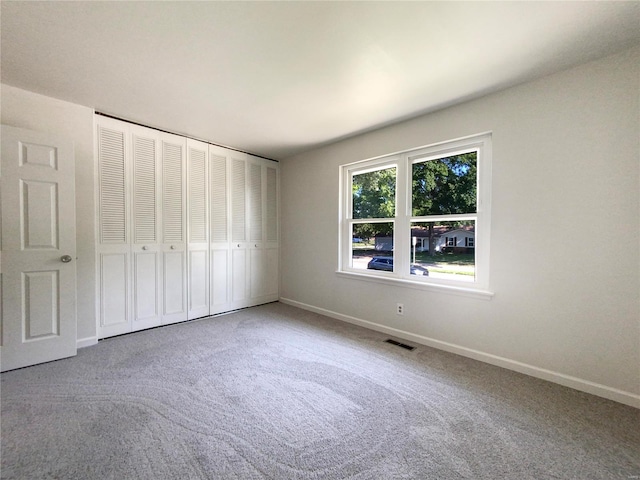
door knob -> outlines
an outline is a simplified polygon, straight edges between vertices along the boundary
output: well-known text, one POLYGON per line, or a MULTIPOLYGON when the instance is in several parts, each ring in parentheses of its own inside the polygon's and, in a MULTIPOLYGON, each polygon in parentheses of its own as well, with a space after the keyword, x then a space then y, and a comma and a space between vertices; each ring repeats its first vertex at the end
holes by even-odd
POLYGON ((69 255, 64 255, 59 259, 64 263, 68 263, 72 261, 72 257, 69 255))
POLYGON ((149 248, 146 246, 142 246, 142 250, 146 250, 149 248))
POLYGON ((171 245, 170 248, 172 250, 174 250, 176 247, 173 245, 171 245))

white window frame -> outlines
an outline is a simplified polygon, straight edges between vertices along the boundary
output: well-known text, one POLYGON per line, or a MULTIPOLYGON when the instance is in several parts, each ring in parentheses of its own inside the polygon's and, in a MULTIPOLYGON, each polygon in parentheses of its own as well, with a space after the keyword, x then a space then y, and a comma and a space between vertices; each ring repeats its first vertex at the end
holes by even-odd
POLYGON ((358 279, 416 288, 466 294, 488 299, 493 295, 489 289, 489 260, 490 248, 492 133, 484 133, 450 141, 442 142, 406 151, 342 165, 340 169, 340 213, 338 274, 358 279), (412 217, 412 165, 416 163, 471 152, 477 151, 477 192, 476 213, 412 217), (473 282, 451 279, 438 279, 427 276, 410 275, 411 249, 411 223, 416 222, 434 222, 456 220, 475 220, 475 278, 473 282), (352 179, 354 175, 390 168, 396 167, 396 185, 395 218, 353 219, 352 204, 352 179), (351 248, 352 226, 358 223, 373 223, 378 222, 393 222, 394 272, 353 269, 351 248))

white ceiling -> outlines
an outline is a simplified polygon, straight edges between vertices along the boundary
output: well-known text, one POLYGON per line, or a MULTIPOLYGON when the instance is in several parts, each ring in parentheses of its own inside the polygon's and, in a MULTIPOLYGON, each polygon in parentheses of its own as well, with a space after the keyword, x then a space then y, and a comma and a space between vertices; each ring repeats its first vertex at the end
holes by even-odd
POLYGON ((278 159, 345 137, 448 106, 640 44, 640 2, 142 2, 15 2, 1 1, 1 82, 86 106, 133 121, 278 159))

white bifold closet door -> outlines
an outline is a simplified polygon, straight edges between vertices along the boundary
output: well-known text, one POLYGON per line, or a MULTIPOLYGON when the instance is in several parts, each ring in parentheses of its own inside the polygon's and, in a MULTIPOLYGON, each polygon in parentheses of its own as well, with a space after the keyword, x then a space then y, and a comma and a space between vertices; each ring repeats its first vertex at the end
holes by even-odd
POLYGON ((209 181, 210 203, 210 315, 230 310, 231 293, 230 230, 230 214, 231 202, 229 202, 228 182, 230 169, 230 150, 214 146, 209 144, 209 181))
POLYGON ((209 299, 209 209, 208 174, 209 170, 208 153, 208 144, 189 139, 187 139, 188 201, 188 318, 193 319, 209 315, 210 304, 209 299))
POLYGON ((157 132, 132 125, 128 136, 131 140, 131 174, 133 179, 131 196, 132 218, 133 223, 131 248, 132 268, 132 323, 131 330, 138 330, 162 324, 162 314, 161 307, 162 295, 161 276, 162 268, 161 247, 159 239, 160 228, 160 191, 159 187, 161 176, 159 169, 159 141, 157 132))
POLYGON ((278 204, 279 178, 277 165, 273 162, 268 162, 264 169, 264 201, 265 209, 264 216, 265 220, 264 235, 264 248, 265 252, 264 267, 264 274, 262 290, 262 294, 266 297, 264 301, 272 301, 277 300, 279 293, 279 230, 278 221, 279 217, 278 204))
POLYGON ((163 297, 162 320, 163 324, 173 323, 187 320, 187 266, 186 255, 187 251, 186 230, 186 138, 162 132, 161 136, 162 192, 162 270, 162 289, 163 297))
POLYGON ((278 211, 277 207, 278 177, 276 164, 251 156, 242 157, 234 154, 231 159, 231 180, 230 184, 232 237, 231 247, 232 279, 232 303, 235 308, 277 300, 278 292, 278 211))
POLYGON ((97 248, 99 337, 103 338, 165 324, 197 318, 278 300, 278 163, 225 148, 105 117, 98 115, 96 136, 98 243, 97 248))
POLYGON ((248 169, 248 198, 249 202, 248 206, 249 252, 249 292, 250 298, 258 298, 264 295, 266 283, 266 252, 264 248, 263 215, 263 168, 262 164, 254 161, 249 161, 247 165, 248 169))
POLYGON ((186 147, 184 138, 103 117, 98 120, 96 144, 98 191, 98 303, 99 333, 102 338, 187 319, 186 216, 186 147))
POLYGON ((231 203, 231 308, 243 308, 249 296, 249 286, 248 282, 249 274, 249 240, 247 220, 247 161, 246 156, 234 151, 231 157, 230 197, 231 203))
POLYGON ((98 185, 97 212, 98 233, 97 252, 97 265, 98 277, 97 282, 99 337, 103 338, 128 332, 132 330, 132 299, 130 213, 130 170, 128 161, 129 149, 128 132, 120 123, 104 117, 97 126, 96 147, 96 176, 98 185))

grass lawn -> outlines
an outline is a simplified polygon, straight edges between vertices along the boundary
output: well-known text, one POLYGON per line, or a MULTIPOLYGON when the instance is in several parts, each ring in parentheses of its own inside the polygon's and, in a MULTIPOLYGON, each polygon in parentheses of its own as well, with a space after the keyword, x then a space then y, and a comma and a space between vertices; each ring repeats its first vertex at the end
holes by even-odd
POLYGON ((429 264, 430 263, 457 265, 475 265, 475 254, 469 254, 443 253, 437 253, 432 256, 425 252, 416 252, 416 262, 429 264))

